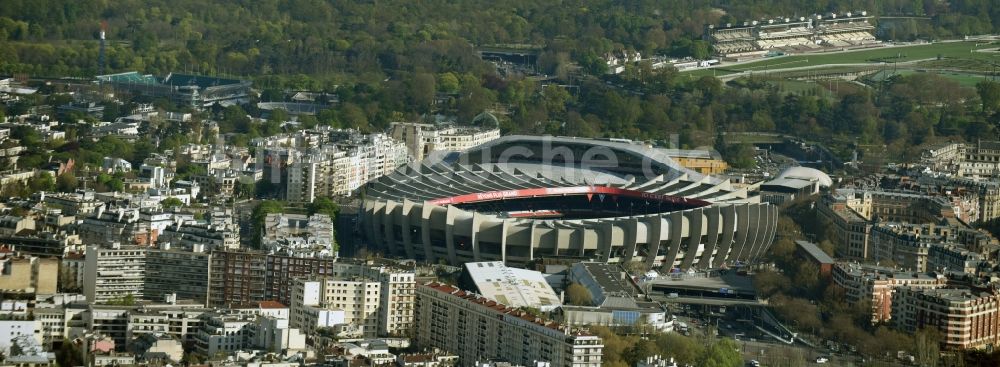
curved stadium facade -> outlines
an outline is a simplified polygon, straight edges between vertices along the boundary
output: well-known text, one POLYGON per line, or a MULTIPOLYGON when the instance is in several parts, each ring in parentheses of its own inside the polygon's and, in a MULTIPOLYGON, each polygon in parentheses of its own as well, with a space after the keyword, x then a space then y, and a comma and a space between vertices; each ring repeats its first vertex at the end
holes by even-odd
POLYGON ((504 261, 510 264, 522 264, 544 258, 621 262, 640 261, 648 268, 662 271, 716 268, 741 262, 755 262, 771 244, 776 230, 777 209, 740 189, 734 189, 729 182, 698 174, 674 163, 665 151, 627 142, 584 139, 530 136, 507 136, 460 154, 439 155, 408 165, 367 184, 360 221, 364 237, 390 255, 435 262, 504 261))

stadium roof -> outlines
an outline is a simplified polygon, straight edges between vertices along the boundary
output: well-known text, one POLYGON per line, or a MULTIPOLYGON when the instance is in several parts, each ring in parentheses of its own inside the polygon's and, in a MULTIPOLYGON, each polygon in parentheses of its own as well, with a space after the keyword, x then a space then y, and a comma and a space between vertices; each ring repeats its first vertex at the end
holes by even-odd
POLYGON ((163 80, 163 84, 175 86, 197 86, 202 89, 219 86, 230 85, 234 85, 244 83, 244 81, 233 79, 204 76, 184 74, 171 73, 163 80))
POLYGON ((831 178, 825 173, 819 170, 812 168, 798 166, 794 167, 789 167, 780 173, 777 178, 779 179, 796 178, 817 181, 821 187, 831 187, 833 183, 831 178))
POLYGON ((145 84, 151 84, 149 85, 159 84, 159 81, 153 76, 149 74, 141 74, 135 71, 127 72, 115 74, 101 75, 96 77, 99 81, 118 83, 145 84))

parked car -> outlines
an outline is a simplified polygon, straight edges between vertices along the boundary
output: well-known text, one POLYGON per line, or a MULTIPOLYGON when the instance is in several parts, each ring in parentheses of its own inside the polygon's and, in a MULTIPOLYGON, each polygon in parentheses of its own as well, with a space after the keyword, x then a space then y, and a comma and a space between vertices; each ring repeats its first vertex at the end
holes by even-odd
POLYGON ((814 361, 818 364, 824 364, 829 362, 829 359, 825 357, 817 357, 814 361))

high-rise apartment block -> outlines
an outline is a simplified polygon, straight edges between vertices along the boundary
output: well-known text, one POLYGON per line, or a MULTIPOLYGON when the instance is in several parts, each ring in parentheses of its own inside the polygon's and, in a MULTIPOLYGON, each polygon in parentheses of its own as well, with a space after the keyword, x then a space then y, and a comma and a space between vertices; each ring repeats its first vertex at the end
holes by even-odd
POLYGON ((463 361, 474 361, 488 359, 502 359, 516 365, 535 365, 540 362, 545 362, 554 367, 597 367, 602 364, 603 344, 601 338, 581 332, 576 332, 554 322, 545 320, 478 295, 466 292, 449 285, 438 283, 428 283, 417 286, 415 342, 418 347, 442 349, 457 354, 463 361))

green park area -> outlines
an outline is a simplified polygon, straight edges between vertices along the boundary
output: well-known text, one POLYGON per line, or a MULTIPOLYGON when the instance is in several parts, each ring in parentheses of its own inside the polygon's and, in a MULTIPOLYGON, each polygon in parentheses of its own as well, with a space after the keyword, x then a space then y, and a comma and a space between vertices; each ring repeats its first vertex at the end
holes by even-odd
POLYGON ((999 43, 970 42, 945 42, 881 48, 855 51, 835 52, 824 54, 792 55, 767 58, 762 60, 729 66, 723 66, 713 69, 700 69, 690 73, 693 78, 708 75, 720 76, 745 71, 766 71, 776 69, 796 68, 827 65, 905 62, 923 60, 956 59, 962 63, 958 65, 970 65, 978 69, 982 69, 991 62, 1000 62, 1000 52, 983 52, 975 50, 995 49, 1000 47, 999 43))

